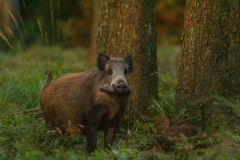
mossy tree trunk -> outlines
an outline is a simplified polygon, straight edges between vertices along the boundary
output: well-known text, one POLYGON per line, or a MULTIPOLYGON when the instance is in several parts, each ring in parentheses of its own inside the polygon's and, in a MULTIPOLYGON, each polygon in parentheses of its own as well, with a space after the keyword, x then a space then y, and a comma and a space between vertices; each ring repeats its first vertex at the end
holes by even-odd
POLYGON ((131 99, 134 106, 143 112, 147 110, 149 101, 152 98, 158 99, 158 83, 157 68, 156 45, 156 33, 154 19, 154 1, 150 0, 123 0, 119 1, 111 0, 102 0, 100 3, 100 10, 101 14, 100 23, 98 29, 97 47, 98 53, 103 53, 107 54, 111 56, 117 56, 124 57, 129 54, 132 54, 134 62, 134 73, 130 75, 130 83, 132 91, 131 99))
POLYGON ((180 66, 178 78, 178 83, 176 93, 175 106, 173 118, 170 131, 178 128, 178 130, 174 132, 179 134, 180 126, 188 127, 189 135, 203 133, 206 135, 213 136, 218 133, 226 131, 239 131, 239 109, 236 105, 240 97, 240 41, 240 13, 239 0, 187 0, 185 13, 184 28, 182 36, 182 55, 180 59, 180 66))

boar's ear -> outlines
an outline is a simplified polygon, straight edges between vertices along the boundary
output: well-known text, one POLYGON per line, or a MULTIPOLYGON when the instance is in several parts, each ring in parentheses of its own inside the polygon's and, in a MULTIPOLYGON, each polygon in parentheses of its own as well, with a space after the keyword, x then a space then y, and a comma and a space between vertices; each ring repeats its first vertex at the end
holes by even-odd
POLYGON ((101 54, 101 52, 98 56, 98 61, 97 59, 98 65, 98 69, 102 71, 104 71, 107 61, 110 59, 109 56, 108 56, 104 54, 101 54))
POLYGON ((133 66, 132 55, 128 55, 125 59, 125 60, 128 64, 128 71, 129 73, 133 72, 133 66))

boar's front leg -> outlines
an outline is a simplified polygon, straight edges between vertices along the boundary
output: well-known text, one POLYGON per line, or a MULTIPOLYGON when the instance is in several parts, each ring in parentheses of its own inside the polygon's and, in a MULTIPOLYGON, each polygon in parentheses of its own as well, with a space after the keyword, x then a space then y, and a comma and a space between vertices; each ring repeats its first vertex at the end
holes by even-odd
POLYGON ((87 141, 87 148, 88 154, 89 154, 95 150, 97 146, 97 125, 93 124, 90 124, 86 126, 85 129, 85 134, 87 141))
POLYGON ((115 134, 116 129, 118 125, 119 124, 113 123, 115 124, 108 124, 105 126, 104 135, 104 147, 110 149, 110 147, 112 144, 115 134))

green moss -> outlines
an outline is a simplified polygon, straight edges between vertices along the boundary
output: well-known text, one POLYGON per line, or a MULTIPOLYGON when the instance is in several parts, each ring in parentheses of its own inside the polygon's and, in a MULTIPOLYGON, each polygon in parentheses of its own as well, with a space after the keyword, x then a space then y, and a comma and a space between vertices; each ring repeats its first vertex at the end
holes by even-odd
POLYGON ((215 142, 218 143, 226 141, 230 141, 240 144, 240 135, 237 134, 230 131, 224 131, 226 132, 218 133, 215 138, 215 142))

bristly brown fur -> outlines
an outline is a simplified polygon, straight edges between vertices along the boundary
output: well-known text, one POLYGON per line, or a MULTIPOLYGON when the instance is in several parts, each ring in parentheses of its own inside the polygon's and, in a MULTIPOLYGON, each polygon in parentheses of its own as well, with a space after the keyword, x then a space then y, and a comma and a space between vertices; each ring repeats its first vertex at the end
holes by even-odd
POLYGON ((59 133, 66 133, 69 135, 77 135, 82 133, 86 136, 88 153, 92 152, 96 149, 97 143, 97 131, 104 130, 104 147, 107 148, 112 144, 117 126, 122 117, 124 112, 127 108, 131 91, 126 78, 127 72, 132 72, 132 67, 131 56, 128 63, 124 58, 116 57, 111 57, 101 54, 100 53, 98 63, 98 69, 92 69, 82 73, 73 73, 64 75, 51 83, 53 77, 51 71, 48 75, 48 77, 42 91, 40 98, 40 104, 45 122, 50 130, 58 130, 59 133), (119 61, 112 61, 116 59, 119 61))

